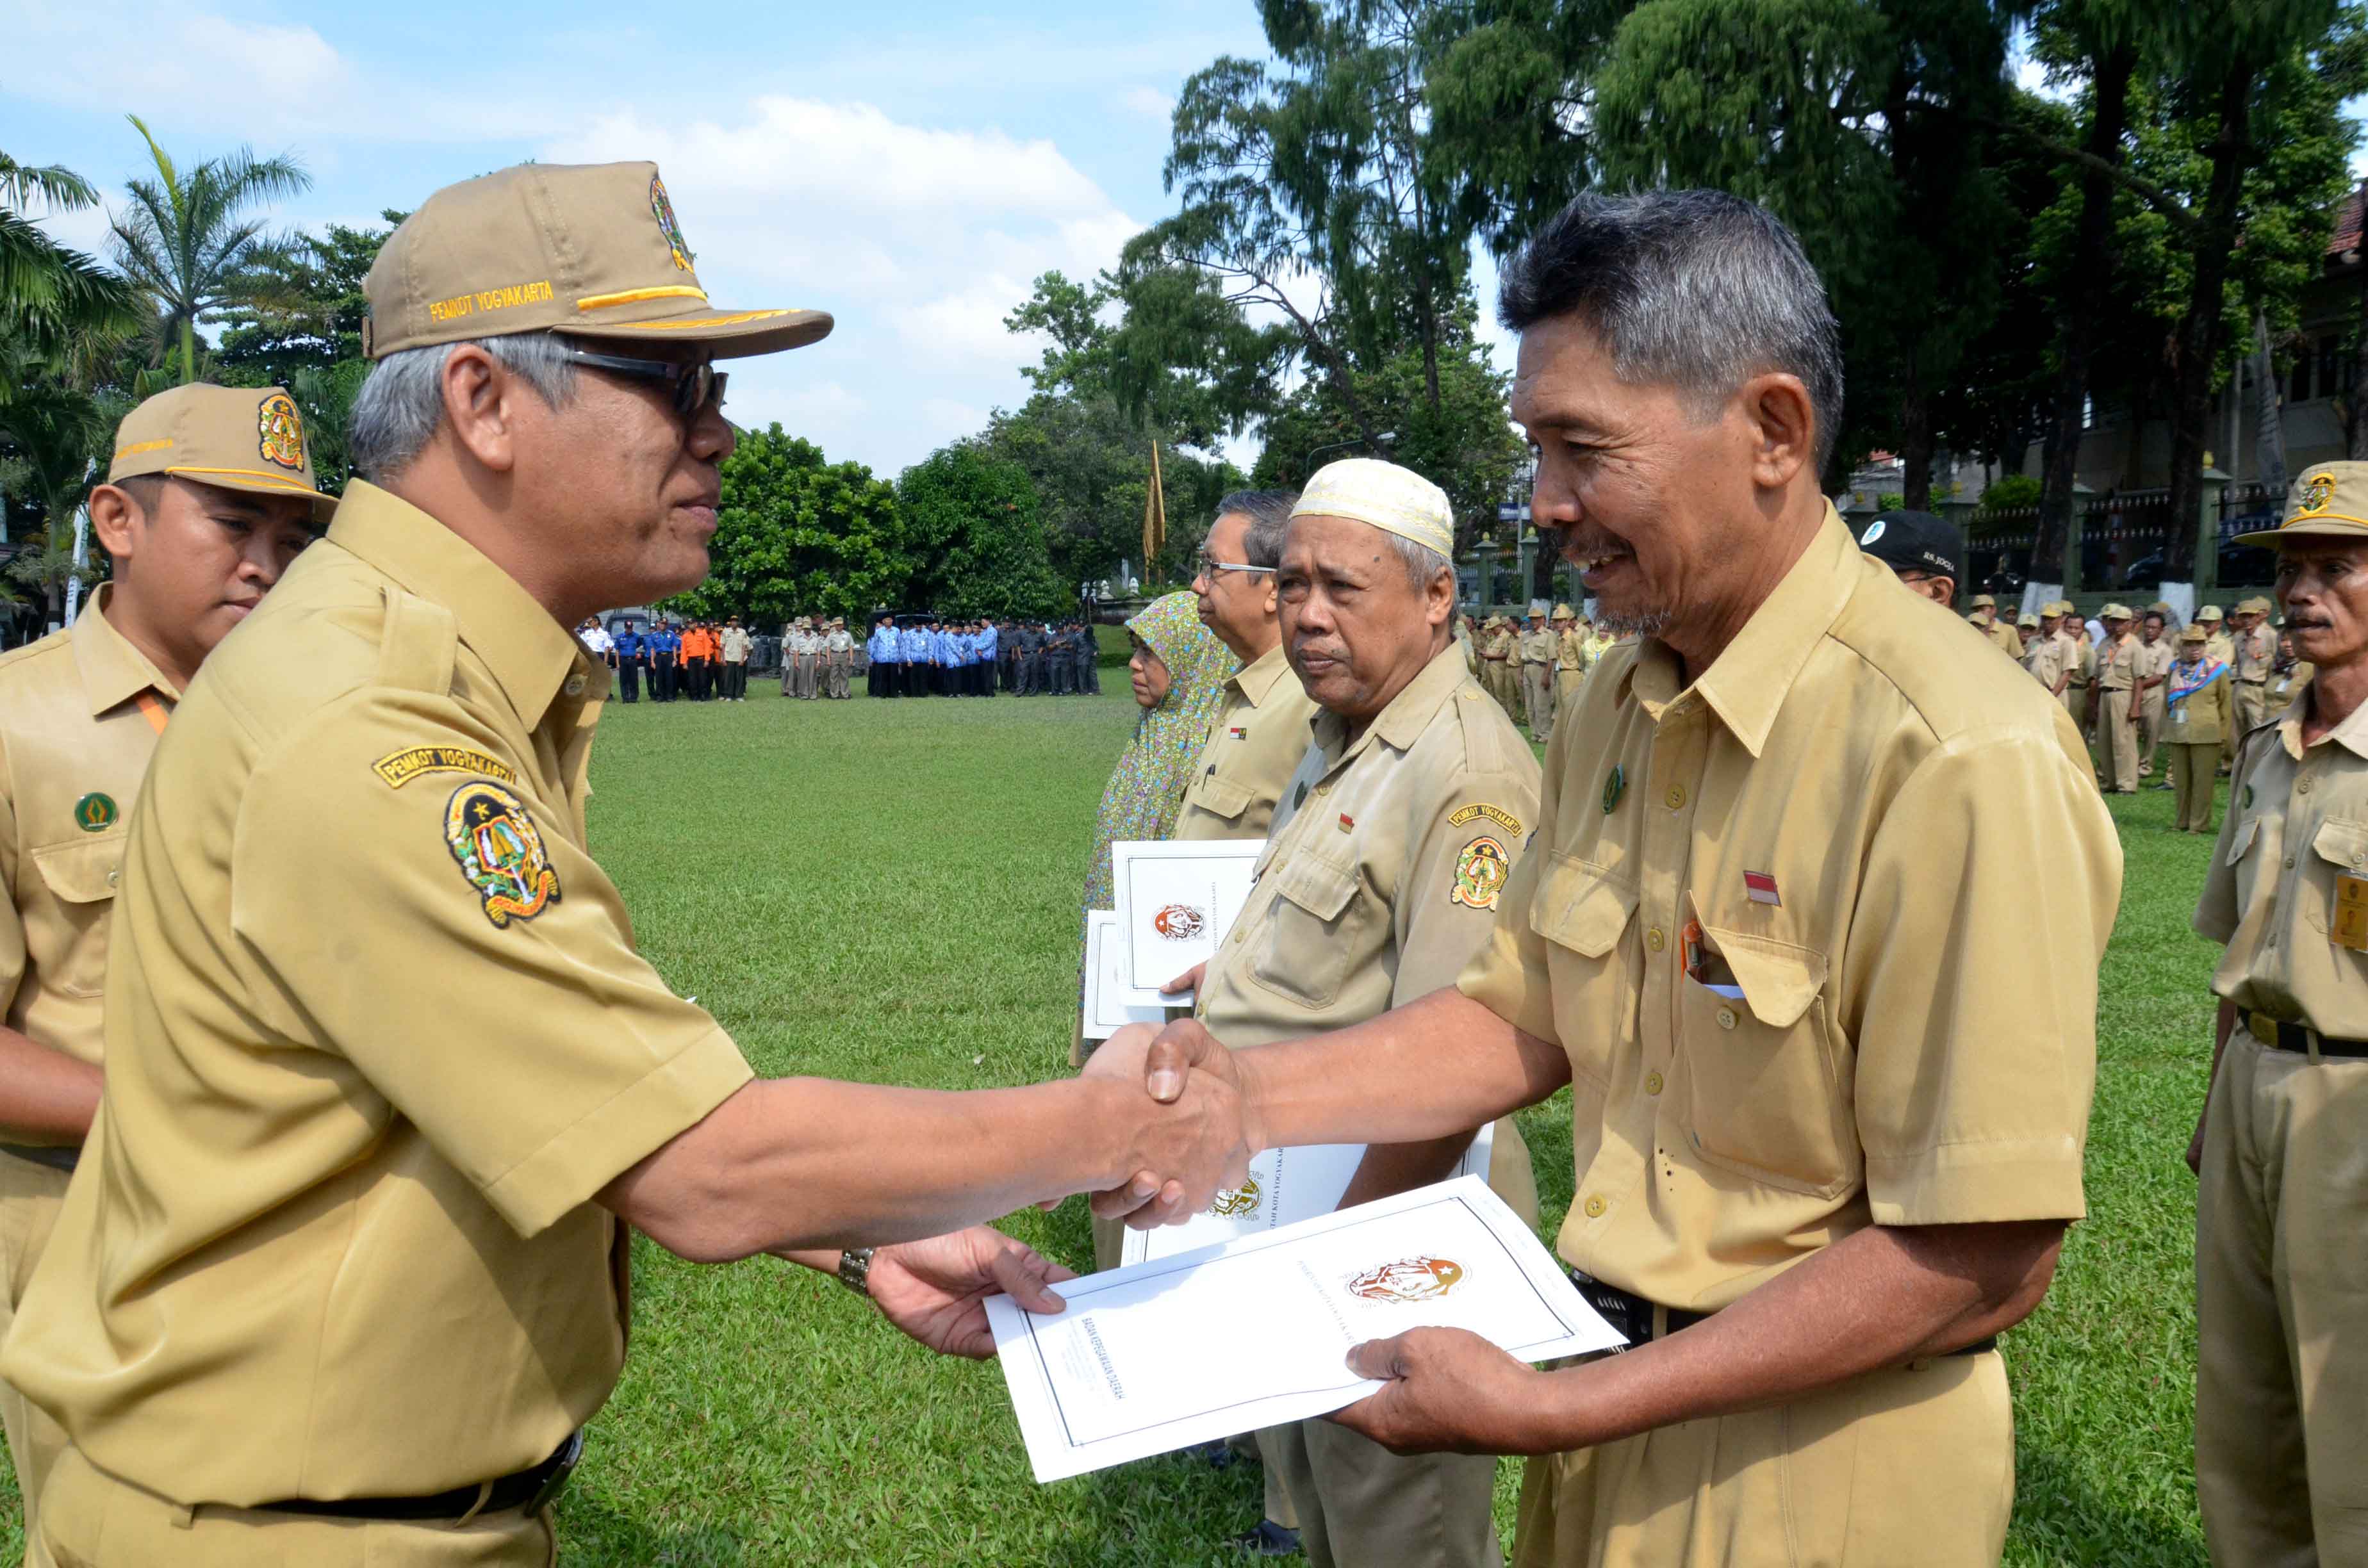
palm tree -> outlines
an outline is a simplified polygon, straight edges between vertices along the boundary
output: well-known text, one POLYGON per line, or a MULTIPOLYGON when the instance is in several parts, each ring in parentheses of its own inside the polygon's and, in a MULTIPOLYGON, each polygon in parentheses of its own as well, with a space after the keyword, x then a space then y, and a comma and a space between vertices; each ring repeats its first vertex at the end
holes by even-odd
POLYGON ((292 154, 260 160, 246 149, 180 171, 137 116, 127 116, 147 142, 158 177, 128 181, 132 205, 112 220, 114 258, 131 280, 155 299, 161 310, 159 325, 168 347, 176 337, 183 382, 197 379, 196 326, 201 317, 242 297, 253 270, 287 254, 290 242, 266 233, 263 218, 242 216, 249 208, 310 189, 311 178, 292 154))
MULTIPOLYGON (((32 347, 43 358, 58 358, 78 342, 126 336, 141 327, 142 305, 137 290, 87 256, 57 244, 25 214, 36 203, 60 212, 95 206, 98 197, 89 183, 63 167, 26 165, 0 152, 0 329, 32 347)), ((0 381, 0 403, 10 396, 10 383, 0 381)))

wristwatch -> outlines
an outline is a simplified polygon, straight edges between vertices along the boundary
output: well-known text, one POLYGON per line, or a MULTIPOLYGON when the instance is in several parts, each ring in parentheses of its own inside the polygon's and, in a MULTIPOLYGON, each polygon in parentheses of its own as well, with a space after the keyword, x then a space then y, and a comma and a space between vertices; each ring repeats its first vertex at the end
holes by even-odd
POLYGON ((870 1246, 842 1250, 837 1268, 837 1277, 843 1285, 859 1295, 869 1298, 871 1294, 868 1282, 869 1270, 875 1250, 870 1246))

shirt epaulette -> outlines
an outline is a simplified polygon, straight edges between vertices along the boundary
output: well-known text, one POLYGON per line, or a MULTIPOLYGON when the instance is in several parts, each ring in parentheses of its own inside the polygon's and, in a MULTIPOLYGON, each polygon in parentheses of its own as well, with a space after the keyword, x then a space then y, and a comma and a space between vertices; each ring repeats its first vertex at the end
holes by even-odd
POLYGON ((398 589, 385 589, 385 610, 375 683, 381 687, 444 695, 451 692, 458 654, 459 638, 456 617, 448 608, 398 589))

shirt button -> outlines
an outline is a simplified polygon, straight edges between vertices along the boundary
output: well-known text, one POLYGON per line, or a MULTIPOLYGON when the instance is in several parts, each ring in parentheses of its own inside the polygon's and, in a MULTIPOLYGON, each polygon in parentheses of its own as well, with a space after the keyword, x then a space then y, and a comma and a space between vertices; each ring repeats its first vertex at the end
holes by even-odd
POLYGON ((1732 1007, 1721 1006, 1716 1015, 1716 1021, 1722 1028, 1732 1030, 1736 1028, 1738 1020, 1737 1015, 1732 1007))
POLYGON ((1682 808, 1686 799, 1686 791, 1682 786, 1672 786, 1666 796, 1668 805, 1672 811, 1682 808))
POLYGON ((1315 787, 1314 793, 1319 797, 1328 794, 1328 785, 1320 784, 1315 787))
POLYGON ((564 690, 565 695, 572 698, 582 695, 586 686, 586 678, 580 675, 570 676, 564 684, 564 690))
POLYGON ((1649 929, 1646 935, 1646 944, 1649 949, 1655 952, 1662 951, 1666 945, 1666 937, 1661 927, 1654 926, 1649 929))
POLYGON ((2299 780, 2295 787, 2298 793, 2306 794, 2310 792, 2312 788, 2312 779, 2305 778, 2299 780))
POLYGON ((1650 1096, 1656 1096, 1661 1093, 1664 1086, 1664 1078, 1657 1071, 1647 1074, 1645 1082, 1645 1092, 1650 1096))
POLYGON ((2295 858, 2288 855, 2283 861, 2283 869, 2293 869, 2296 863, 2295 858))
POLYGON ((106 881, 111 888, 119 883, 120 869, 112 868, 108 870, 106 881))
POLYGON ((1584 1210, 1589 1219, 1600 1218, 1606 1210, 1608 1206, 1604 1199, 1599 1195, 1591 1195, 1585 1200, 1584 1210))

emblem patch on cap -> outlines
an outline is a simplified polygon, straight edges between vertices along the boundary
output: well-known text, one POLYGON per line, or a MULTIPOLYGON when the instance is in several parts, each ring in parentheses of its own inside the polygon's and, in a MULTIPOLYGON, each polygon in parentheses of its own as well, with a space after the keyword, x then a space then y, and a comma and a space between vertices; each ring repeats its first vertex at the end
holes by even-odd
POLYGON ((305 463, 301 410, 286 392, 275 392, 262 400, 258 408, 258 451, 264 460, 290 471, 301 471, 305 463))
POLYGON ((1870 524, 1859 541, 1862 548, 1876 543, 1881 540, 1887 528, 1887 519, 1878 518, 1870 524))
POLYGON ((1480 910, 1495 910, 1509 872, 1509 860, 1503 844, 1492 836, 1482 836, 1473 841, 1460 854, 1455 866, 1450 903, 1480 910))
POLYGON ((1449 1293, 1464 1277, 1464 1267, 1453 1260, 1423 1255, 1384 1264, 1350 1278, 1345 1287, 1349 1293, 1364 1300, 1383 1302, 1412 1303, 1437 1299, 1449 1293))
POLYGON ((650 185, 650 202, 655 218, 670 248, 673 264, 680 270, 690 271, 696 256, 688 245, 661 179, 654 173, 650 185))
POLYGON ((2304 483, 2296 515, 2310 515, 2325 511, 2331 502, 2337 483, 2332 474, 2323 472, 2310 475, 2304 483))
POLYGON ((520 800, 509 790, 491 782, 472 782, 459 789, 448 803, 445 824, 448 846, 464 876, 479 894, 486 918, 498 929, 515 920, 530 920, 561 897, 561 890, 540 834, 520 800))

